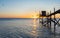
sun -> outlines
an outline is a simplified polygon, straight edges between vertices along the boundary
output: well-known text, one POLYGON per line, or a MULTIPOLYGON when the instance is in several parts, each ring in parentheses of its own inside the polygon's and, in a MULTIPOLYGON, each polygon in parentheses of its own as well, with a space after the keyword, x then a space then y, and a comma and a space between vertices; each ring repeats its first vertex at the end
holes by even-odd
POLYGON ((33 16, 32 18, 37 18, 37 16, 33 16))
POLYGON ((38 16, 37 15, 33 15, 32 18, 38 18, 38 16))

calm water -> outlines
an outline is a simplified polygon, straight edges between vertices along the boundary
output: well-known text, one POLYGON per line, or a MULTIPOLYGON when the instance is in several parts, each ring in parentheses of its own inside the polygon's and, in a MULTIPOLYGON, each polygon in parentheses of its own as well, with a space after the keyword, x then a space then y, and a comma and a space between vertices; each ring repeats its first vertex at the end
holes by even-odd
POLYGON ((57 26, 56 29, 56 35, 55 35, 52 33, 53 32, 53 28, 52 26, 52 32, 51 30, 50 28, 46 27, 41 25, 41 23, 39 23, 39 21, 35 19, 0 19, 0 38, 60 38, 60 27, 57 26))

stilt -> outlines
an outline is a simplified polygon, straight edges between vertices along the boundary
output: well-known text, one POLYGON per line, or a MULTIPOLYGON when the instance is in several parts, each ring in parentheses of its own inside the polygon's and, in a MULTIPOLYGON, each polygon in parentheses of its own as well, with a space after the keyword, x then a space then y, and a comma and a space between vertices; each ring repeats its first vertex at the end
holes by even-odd
MULTIPOLYGON (((55 29, 56 23, 54 23, 54 35, 55 33, 56 27, 55 29)), ((54 22, 55 20, 55 14, 54 16, 54 22)), ((54 14, 55 12, 55 7, 54 9, 54 14)))
MULTIPOLYGON (((50 29, 51 27, 51 16, 50 17, 50 29)), ((51 10, 50 13, 51 14, 51 10)))
POLYGON ((43 24, 43 16, 42 18, 42 26, 43 24))

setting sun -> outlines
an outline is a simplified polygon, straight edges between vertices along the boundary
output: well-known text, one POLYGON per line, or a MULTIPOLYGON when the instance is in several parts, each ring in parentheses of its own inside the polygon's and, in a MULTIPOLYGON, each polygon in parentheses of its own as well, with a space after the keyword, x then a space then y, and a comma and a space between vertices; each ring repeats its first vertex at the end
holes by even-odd
POLYGON ((32 15, 32 18, 38 18, 37 14, 33 14, 35 15, 32 15))

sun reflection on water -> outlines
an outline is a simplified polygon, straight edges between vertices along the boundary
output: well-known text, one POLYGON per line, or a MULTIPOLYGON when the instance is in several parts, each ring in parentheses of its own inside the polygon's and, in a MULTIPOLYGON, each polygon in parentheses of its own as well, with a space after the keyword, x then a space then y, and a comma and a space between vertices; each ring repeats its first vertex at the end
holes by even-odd
POLYGON ((33 20, 33 30, 36 30, 37 28, 37 26, 36 21, 37 21, 35 17, 33 20))
POLYGON ((37 25, 36 21, 37 21, 35 17, 33 20, 33 28, 31 32, 31 34, 35 37, 33 38, 37 38, 37 25))

